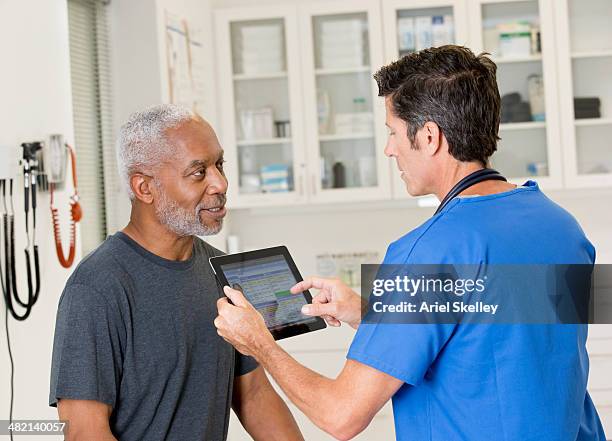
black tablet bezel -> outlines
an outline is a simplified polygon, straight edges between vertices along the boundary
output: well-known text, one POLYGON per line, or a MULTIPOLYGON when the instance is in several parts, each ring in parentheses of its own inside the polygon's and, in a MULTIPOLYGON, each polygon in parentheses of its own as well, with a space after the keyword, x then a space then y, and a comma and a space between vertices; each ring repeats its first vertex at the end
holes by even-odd
MULTIPOLYGON (((209 258, 209 262, 216 276, 223 286, 229 286, 228 281, 222 269, 222 265, 241 263, 251 260, 275 256, 283 256, 297 282, 304 281, 286 246, 278 246, 269 248, 233 254, 228 254, 209 258)), ((315 320, 309 323, 290 324, 279 329, 269 330, 276 340, 280 340, 289 337, 298 335, 326 328, 326 324, 324 320, 319 317, 314 317, 315 320)), ((312 297, 309 291, 305 289, 302 293, 308 303, 312 303, 312 297)))

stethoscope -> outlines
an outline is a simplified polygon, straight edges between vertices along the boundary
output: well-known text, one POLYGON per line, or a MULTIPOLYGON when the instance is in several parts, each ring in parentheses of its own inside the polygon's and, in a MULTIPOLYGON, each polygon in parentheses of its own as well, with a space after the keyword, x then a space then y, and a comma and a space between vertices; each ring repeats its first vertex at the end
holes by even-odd
POLYGON ((4 180, 0 181, 0 190, 2 194, 4 240, 3 245, 6 263, 3 272, 1 262, 0 263, 0 278, 2 282, 2 288, 7 308, 16 320, 23 321, 30 315, 32 308, 38 299, 40 291, 40 271, 38 247, 36 243, 36 183, 38 164, 35 153, 43 147, 39 142, 22 144, 23 152, 22 164, 24 175, 24 198, 25 226, 27 238, 27 242, 25 250, 28 290, 28 300, 24 302, 19 296, 17 286, 16 267, 13 192, 13 179, 4 180), (16 312, 13 303, 13 299, 26 310, 21 315, 16 312), (30 248, 33 252, 35 287, 32 282, 32 266, 30 248), (30 206, 32 213, 32 233, 30 238, 29 218, 30 206), (9 198, 10 202, 7 207, 6 198, 7 186, 9 191, 9 198))
POLYGON ((434 216, 440 212, 456 197, 464 191, 473 186, 481 182, 490 180, 507 181, 506 178, 494 169, 485 168, 476 171, 468 175, 459 181, 447 194, 443 199, 434 214, 434 216))

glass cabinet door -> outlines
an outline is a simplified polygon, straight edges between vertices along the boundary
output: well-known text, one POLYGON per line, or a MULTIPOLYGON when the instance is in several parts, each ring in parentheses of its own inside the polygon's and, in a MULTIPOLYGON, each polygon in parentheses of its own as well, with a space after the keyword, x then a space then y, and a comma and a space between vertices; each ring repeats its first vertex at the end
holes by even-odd
MULTIPOLYGON (((453 44, 467 45, 467 21, 465 1, 441 0, 383 0, 383 16, 385 40, 385 58, 387 63, 395 61, 405 55, 431 47, 453 44)), ((397 169, 393 163, 391 170, 393 186, 393 196, 400 199, 410 197, 397 169)))
POLYGON ((295 57, 295 48, 289 48, 294 43, 288 40, 287 17, 283 16, 273 18, 259 17, 254 12, 250 18, 247 12, 240 10, 243 17, 233 17, 224 11, 218 23, 229 50, 226 56, 229 70, 220 78, 228 87, 222 93, 222 101, 224 121, 224 138, 226 151, 231 150, 231 163, 230 189, 240 205, 255 205, 281 203, 301 198, 303 189, 300 184, 303 162, 299 106, 299 94, 291 89, 300 86, 296 78, 296 60, 291 61, 289 57, 295 57))
POLYGON ((387 51, 386 57, 388 62, 393 61, 407 54, 431 47, 436 47, 451 44, 467 45, 465 2, 450 0, 424 0, 419 1, 403 0, 383 0, 383 9, 386 39, 385 43, 387 51))
POLYGON ((549 2, 536 0, 522 1, 510 1, 503 2, 481 2, 477 7, 481 25, 478 30, 482 49, 490 54, 497 67, 497 77, 501 100, 501 120, 498 149, 491 159, 491 165, 507 177, 520 184, 529 177, 551 186, 560 185, 560 175, 561 151, 559 147, 557 112, 547 112, 547 108, 552 109, 557 108, 556 81, 554 70, 554 48, 550 41, 552 6, 549 2), (548 8, 547 14, 540 14, 542 6, 548 8))
POLYGON ((561 41, 560 70, 562 89, 567 92, 563 108, 565 136, 567 140, 568 180, 570 185, 609 185, 612 181, 612 29, 612 2, 608 0, 568 0, 558 5, 558 10, 562 12, 562 20, 557 23, 559 27, 566 30, 561 41))
POLYGON ((381 128, 384 123, 384 102, 377 97, 377 89, 371 73, 382 65, 382 41, 379 28, 373 30, 372 5, 359 11, 359 2, 329 3, 321 2, 324 9, 307 14, 304 23, 308 30, 310 59, 306 71, 314 77, 308 88, 311 101, 308 129, 311 141, 312 191, 316 200, 344 200, 352 194, 357 198, 382 198, 381 189, 389 190, 387 163, 384 157, 381 128), (371 32, 379 32, 374 37, 371 32))

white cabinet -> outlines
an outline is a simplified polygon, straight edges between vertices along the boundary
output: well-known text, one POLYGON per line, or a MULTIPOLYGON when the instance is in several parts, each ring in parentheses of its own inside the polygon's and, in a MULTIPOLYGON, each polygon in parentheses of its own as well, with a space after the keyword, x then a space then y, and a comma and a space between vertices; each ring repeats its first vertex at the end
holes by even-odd
POLYGON ((285 205, 307 202, 333 202, 389 198, 389 162, 384 156, 384 105, 377 97, 377 88, 371 72, 383 63, 381 20, 378 4, 364 0, 357 2, 324 2, 300 6, 268 6, 219 10, 216 15, 222 123, 222 142, 228 159, 227 172, 230 181, 229 202, 233 207, 249 207, 271 205, 285 205))
POLYGON ((222 140, 227 162, 226 173, 229 180, 228 201, 232 206, 285 205, 305 201, 305 172, 306 150, 302 118, 303 110, 301 83, 300 54, 297 19, 294 8, 281 6, 272 7, 241 8, 221 10, 216 13, 216 28, 218 71, 219 75, 222 140))
POLYGON ((453 43, 469 46, 476 53, 486 50, 497 64, 497 77, 503 105, 499 147, 490 164, 517 184, 533 177, 546 189, 612 185, 612 48, 612 6, 609 0, 379 0, 303 1, 275 5, 217 10, 216 30, 223 145, 227 153, 230 188, 229 203, 235 207, 345 202, 409 197, 393 162, 383 156, 386 139, 384 100, 378 97, 372 74, 381 66, 423 46, 453 43), (577 102, 580 114, 574 115, 574 98, 588 98, 577 102), (600 114, 590 113, 598 102, 600 114))
POLYGON ((608 0, 566 0, 555 5, 559 58, 560 105, 565 166, 565 182, 567 187, 612 186, 612 29, 612 3, 608 0))
MULTIPOLYGON (((468 45, 468 35, 466 2, 462 0, 382 0, 382 9, 385 44, 385 64, 392 62, 404 55, 434 45, 453 44, 468 45), (419 37, 418 34, 422 27, 434 28, 424 37, 419 37), (436 27, 441 30, 436 32, 436 27)), ((408 193, 404 182, 393 164, 393 169, 391 174, 393 197, 397 199, 406 199, 411 197, 408 193)))
MULTIPOLYGON (((408 0, 382 0, 385 35, 386 62, 390 62, 409 52, 412 43, 413 50, 421 50, 418 39, 421 32, 419 22, 433 21, 430 38, 431 46, 451 43, 469 46, 475 53, 487 51, 497 65, 497 77, 502 103, 502 123, 500 127, 498 150, 491 159, 491 165, 514 182, 520 184, 531 178, 536 179, 544 188, 557 188, 562 186, 562 149, 560 141, 560 129, 554 35, 553 4, 548 0, 503 0, 436 0, 432 1, 408 0), (450 18, 452 38, 443 38, 449 33, 443 26, 441 37, 435 26, 436 21, 448 22, 450 18), (524 36, 523 40, 505 38, 507 33, 522 32, 524 36)), ((402 198, 406 196, 404 184, 396 173, 393 179, 394 196, 402 198)))
POLYGON ((303 65, 305 108, 304 112, 311 184, 311 200, 318 202, 329 202, 383 199, 390 197, 389 178, 390 161, 384 156, 385 134, 384 123, 385 117, 383 100, 377 96, 378 90, 372 75, 383 63, 382 30, 378 3, 366 0, 330 1, 302 4, 299 9, 303 47, 303 65))
POLYGON ((491 165, 516 183, 521 184, 527 179, 532 178, 537 180, 541 186, 548 189, 562 187, 562 150, 560 140, 560 128, 557 78, 556 73, 555 40, 552 0, 469 0, 470 46, 474 52, 487 51, 497 65, 497 79, 502 102, 502 118, 500 127, 498 149, 491 159, 491 165))

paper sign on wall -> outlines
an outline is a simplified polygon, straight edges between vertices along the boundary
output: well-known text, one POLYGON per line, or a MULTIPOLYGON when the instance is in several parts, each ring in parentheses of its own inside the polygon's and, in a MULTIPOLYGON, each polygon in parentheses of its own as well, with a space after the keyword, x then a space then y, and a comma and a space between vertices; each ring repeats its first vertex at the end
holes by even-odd
POLYGON ((204 112, 205 92, 205 58, 204 41, 202 29, 196 27, 186 19, 165 10, 166 60, 167 64, 169 99, 170 103, 182 105, 188 107, 194 111, 200 113, 204 112))
POLYGON ((333 253, 329 253, 321 254, 316 256, 316 266, 318 275, 324 277, 338 277, 347 285, 354 288, 359 287, 361 283, 361 264, 371 264, 380 263, 379 258, 379 253, 372 251, 363 251, 365 252, 333 253))

